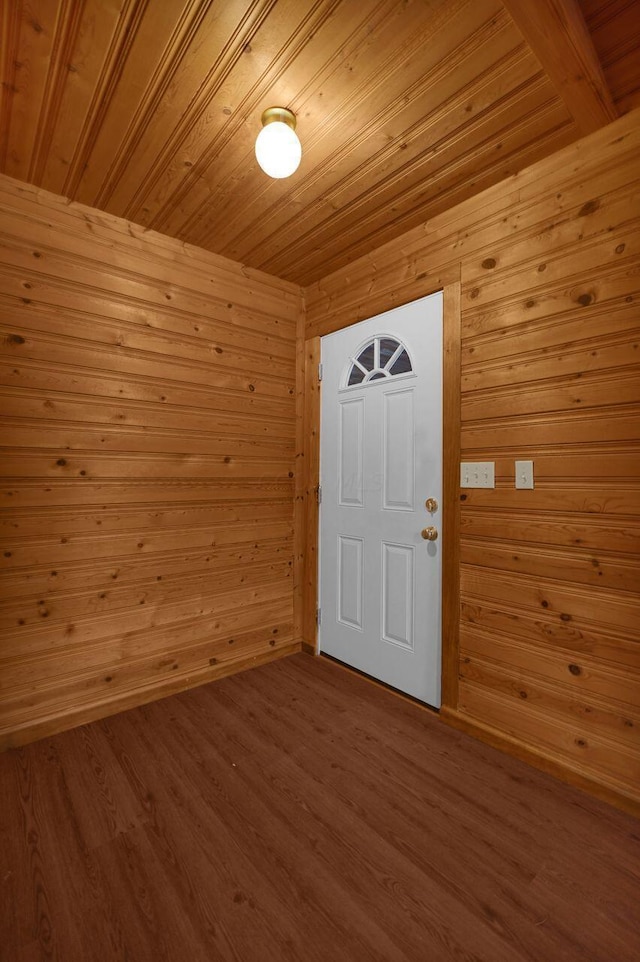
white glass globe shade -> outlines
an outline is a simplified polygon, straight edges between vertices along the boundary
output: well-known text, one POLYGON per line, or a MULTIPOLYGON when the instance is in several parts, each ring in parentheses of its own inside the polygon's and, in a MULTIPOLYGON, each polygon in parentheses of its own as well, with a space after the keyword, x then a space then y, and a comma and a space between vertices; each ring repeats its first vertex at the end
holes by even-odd
POLYGON ((272 178, 285 178, 293 174, 300 164, 302 151, 300 142, 294 130, 284 122, 278 121, 272 121, 262 128, 256 140, 255 147, 256 158, 262 170, 272 178))

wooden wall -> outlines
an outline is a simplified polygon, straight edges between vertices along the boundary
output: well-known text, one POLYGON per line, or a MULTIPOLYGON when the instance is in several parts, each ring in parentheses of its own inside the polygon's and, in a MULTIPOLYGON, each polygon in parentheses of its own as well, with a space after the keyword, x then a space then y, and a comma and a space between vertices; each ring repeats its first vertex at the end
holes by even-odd
POLYGON ((299 288, 11 180, 0 179, 1 440, 0 661, 0 745, 14 744, 298 649, 302 602, 308 627, 313 618, 315 565, 313 514, 302 515, 303 479, 310 507, 317 478, 317 386, 302 399, 302 379, 312 384, 319 335, 443 287, 462 337, 450 350, 462 373, 447 385, 451 412, 459 393, 461 428, 447 443, 466 460, 495 460, 496 490, 464 492, 444 535, 460 581, 459 627, 445 638, 445 662, 455 668, 444 684, 448 719, 613 797, 640 803, 639 405, 640 112, 635 113, 455 208, 307 289, 306 342, 302 339, 303 303, 299 288), (535 460, 536 490, 514 490, 514 459, 535 460), (309 468, 305 480, 295 466, 304 441, 309 468), (306 558, 305 578, 294 591, 292 570, 306 558))
POLYGON ((444 549, 460 555, 460 638, 445 637, 445 655, 458 648, 458 679, 448 680, 449 703, 442 712, 448 719, 559 773, 631 804, 640 802, 640 273, 640 111, 635 111, 599 132, 429 222, 306 290, 309 344, 318 336, 461 279, 461 459, 496 461, 496 489, 460 491, 460 540, 444 549), (535 490, 514 489, 514 460, 534 459, 535 490))
POLYGON ((297 649, 293 620, 293 557, 296 337, 303 302, 299 288, 4 177, 0 179, 0 395, 1 399, 0 578, 0 745, 14 744, 297 649))

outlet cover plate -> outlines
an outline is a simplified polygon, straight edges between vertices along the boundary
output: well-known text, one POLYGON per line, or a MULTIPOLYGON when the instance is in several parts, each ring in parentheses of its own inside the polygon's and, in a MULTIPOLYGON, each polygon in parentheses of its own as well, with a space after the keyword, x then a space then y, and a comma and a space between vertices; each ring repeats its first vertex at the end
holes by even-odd
POLYGON ((460 484, 461 488, 495 488, 495 462, 462 462, 460 466, 460 484))

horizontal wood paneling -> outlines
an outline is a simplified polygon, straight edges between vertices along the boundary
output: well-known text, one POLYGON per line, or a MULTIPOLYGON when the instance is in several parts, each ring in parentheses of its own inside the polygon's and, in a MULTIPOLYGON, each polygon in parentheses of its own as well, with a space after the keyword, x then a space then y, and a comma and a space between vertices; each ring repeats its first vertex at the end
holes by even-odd
MULTIPOLYGON (((555 249, 557 231, 570 246, 591 235, 590 221, 595 218, 593 233, 609 229, 598 217, 600 196, 619 189, 635 203, 635 179, 629 169, 640 148, 640 127, 635 112, 621 124, 610 125, 600 134, 597 151, 585 150, 583 141, 527 169, 403 235, 399 241, 389 243, 307 288, 307 335, 323 334, 438 288, 464 264, 475 281, 478 262, 484 274, 499 267, 499 258, 520 242, 536 253, 536 270, 555 249)), ((548 326, 555 325, 554 313, 573 312, 578 303, 587 317, 594 300, 586 304, 577 300, 585 291, 561 285, 555 299, 549 298, 544 304, 523 295, 514 300, 512 324, 518 315, 524 324, 537 320, 548 326)), ((499 311, 486 309, 465 317, 465 337, 498 327, 507 305, 501 303, 499 311)), ((629 207, 623 207, 625 223, 629 218, 629 207)), ((467 299, 476 285, 464 289, 467 299)))
POLYGON ((307 337, 327 333, 433 290, 461 272, 461 460, 495 462, 496 488, 460 491, 460 617, 459 702, 447 715, 529 758, 540 759, 571 777, 579 774, 627 799, 640 800, 640 173, 637 162, 640 145, 640 114, 637 110, 598 133, 490 189, 307 288, 307 337), (515 490, 515 460, 534 460, 535 490, 515 490))
POLYGON ((296 329, 302 308, 301 292, 293 286, 81 207, 2 177, 0 181, 0 402, 2 407, 0 474, 0 605, 2 706, 0 744, 14 743, 186 687, 296 649, 293 615, 296 329))
MULTIPOLYGON (((507 251, 498 243, 484 251, 468 272, 463 260, 463 407, 462 450, 468 460, 495 459, 499 486, 483 507, 474 507, 473 492, 463 502, 461 560, 464 572, 486 572, 483 584, 502 575, 509 579, 508 595, 496 602, 476 578, 471 589, 463 572, 460 695, 459 711, 563 762, 569 769, 592 775, 624 794, 637 798, 640 784, 640 614, 639 597, 640 410, 637 388, 640 372, 639 258, 640 214, 638 173, 622 154, 614 187, 610 181, 602 198, 585 180, 581 208, 566 220, 586 227, 575 234, 551 224, 529 244, 529 232, 517 231, 507 251), (515 458, 533 458, 537 488, 513 494, 515 458), (599 511, 587 510, 575 498, 588 499, 590 487, 600 493, 599 511), (561 612, 554 611, 544 589, 549 584, 563 596, 561 612), (502 489, 510 490, 508 512, 502 507, 502 489), (533 599, 527 585, 538 586, 538 598, 533 599), (574 504, 561 500, 571 490, 574 504)), ((554 185, 561 194, 564 176, 559 165, 554 185)))
POLYGON ((597 54, 585 58, 590 33, 577 6, 568 31, 562 18, 549 18, 558 0, 533 18, 553 21, 550 62, 511 4, 495 0, 431 0, 423 4, 398 0, 300 0, 296 3, 270 0, 227 0, 223 5, 182 0, 153 4, 140 0, 33 3, 10 0, 0 20, 0 172, 296 282, 307 285, 566 145, 631 106, 640 89, 640 77, 634 63, 639 35, 625 3, 608 3, 606 17, 585 11, 604 70, 600 74, 597 54), (285 183, 268 178, 257 166, 253 149, 263 110, 276 103, 293 109, 304 152, 299 170, 285 183), (607 101, 610 110, 592 109, 607 101))

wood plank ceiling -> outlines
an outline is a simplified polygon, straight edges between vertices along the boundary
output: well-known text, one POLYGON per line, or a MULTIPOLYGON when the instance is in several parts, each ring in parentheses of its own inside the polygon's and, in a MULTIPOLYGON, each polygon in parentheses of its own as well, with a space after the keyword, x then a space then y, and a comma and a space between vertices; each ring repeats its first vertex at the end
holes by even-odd
POLYGON ((11 176, 298 283, 309 284, 473 194, 538 160, 640 103, 640 0, 559 0, 140 0, 4 0, 2 7, 2 85, 0 105, 0 170, 11 176), (304 153, 300 169, 287 181, 272 181, 259 170, 252 151, 263 109, 273 105, 289 106, 296 114, 304 153))

